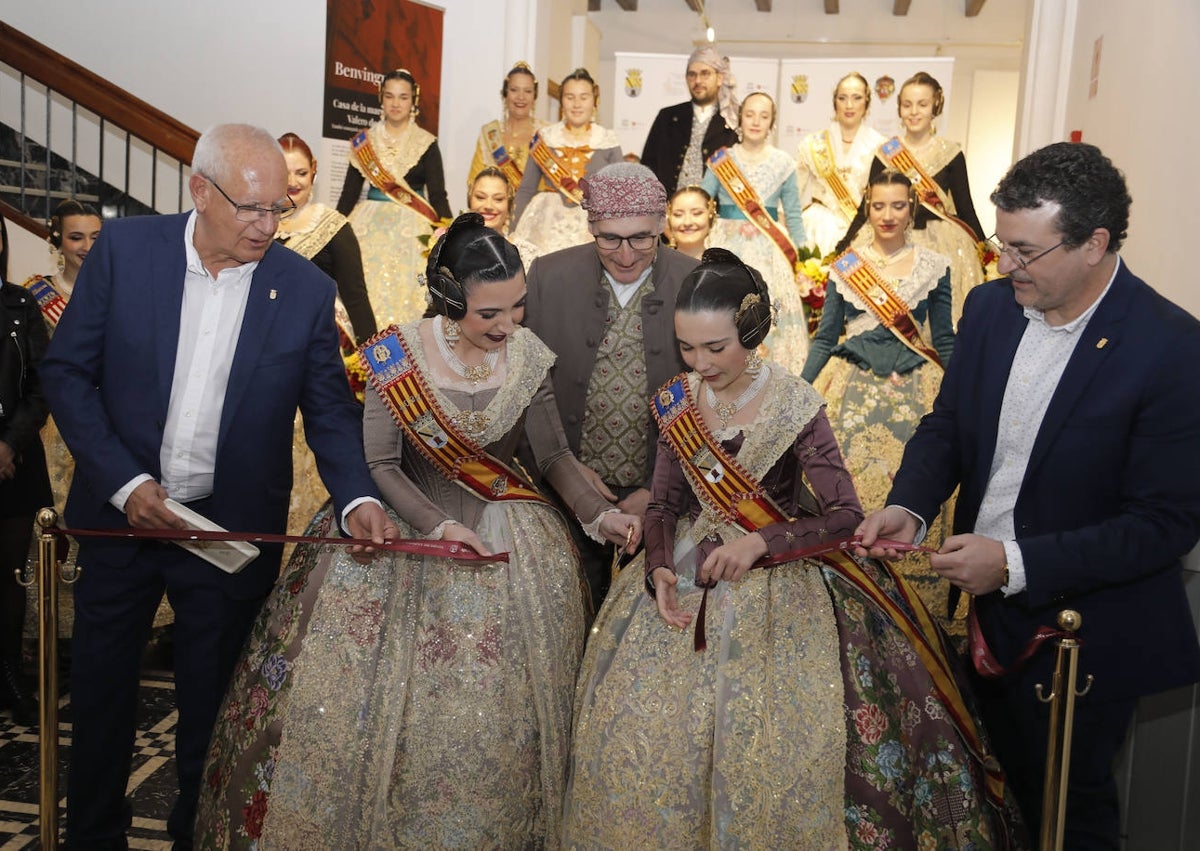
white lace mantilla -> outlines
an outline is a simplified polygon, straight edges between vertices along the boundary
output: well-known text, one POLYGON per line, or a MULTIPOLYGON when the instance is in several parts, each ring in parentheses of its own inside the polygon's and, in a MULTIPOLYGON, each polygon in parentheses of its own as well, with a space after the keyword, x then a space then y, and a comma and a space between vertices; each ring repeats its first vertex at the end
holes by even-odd
MULTIPOLYGON (((914 249, 913 269, 908 276, 898 279, 882 274, 895 294, 912 310, 933 290, 948 268, 948 261, 944 256, 918 245, 914 249)), ((879 326, 878 318, 856 292, 831 270, 831 274, 836 278, 838 290, 848 304, 863 312, 849 321, 846 330, 847 339, 868 332, 879 326)), ((863 249, 859 248, 860 256, 864 256, 863 249)))

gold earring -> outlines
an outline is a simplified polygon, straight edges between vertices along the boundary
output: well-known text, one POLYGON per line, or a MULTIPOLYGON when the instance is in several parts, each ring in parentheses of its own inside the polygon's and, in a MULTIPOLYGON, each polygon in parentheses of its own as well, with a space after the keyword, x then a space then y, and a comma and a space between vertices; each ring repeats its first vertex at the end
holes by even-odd
POLYGON ((750 351, 747 355, 745 361, 746 371, 753 375, 757 375, 761 369, 763 364, 762 358, 756 349, 750 351))
POLYGON ((447 316, 443 316, 442 328, 444 338, 453 350, 459 340, 461 333, 461 326, 457 321, 452 319, 447 316))

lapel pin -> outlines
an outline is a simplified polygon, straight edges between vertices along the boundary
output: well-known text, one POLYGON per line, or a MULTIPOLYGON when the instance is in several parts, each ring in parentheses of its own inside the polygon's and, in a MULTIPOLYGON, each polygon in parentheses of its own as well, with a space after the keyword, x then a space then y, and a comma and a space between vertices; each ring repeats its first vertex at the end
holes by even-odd
POLYGON ((1103 337, 1097 341, 1096 346, 1097 349, 1103 349, 1107 345, 1108 341, 1107 337, 1103 337))
POLYGON ((271 289, 269 293, 269 299, 274 301, 277 297, 277 289, 271 289))

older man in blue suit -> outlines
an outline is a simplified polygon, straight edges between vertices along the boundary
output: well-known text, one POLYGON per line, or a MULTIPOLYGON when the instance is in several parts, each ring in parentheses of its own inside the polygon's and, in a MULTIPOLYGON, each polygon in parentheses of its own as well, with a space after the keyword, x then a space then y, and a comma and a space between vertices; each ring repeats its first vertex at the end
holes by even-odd
MULTIPOLYGON (((41 368, 55 420, 77 462, 66 510, 69 525, 80 528, 181 527, 183 522, 163 501, 169 497, 231 530, 283 532, 292 479, 291 448, 295 411, 302 411, 307 439, 348 534, 378 543, 398 534, 383 510, 363 457, 360 413, 345 380, 333 317, 335 284, 307 261, 273 242, 278 220, 289 212, 286 160, 269 132, 246 125, 221 125, 199 139, 189 183, 194 213, 109 222, 84 269, 41 368)), ((179 719, 176 742, 180 794, 167 826, 178 847, 189 848, 205 750, 225 687, 248 629, 278 573, 281 549, 271 545, 235 576, 169 543, 81 540, 81 577, 75 589, 72 689, 73 738, 66 821, 71 848, 125 848, 131 813, 124 795, 130 771, 140 659, 156 608, 165 590, 175 613, 175 671, 179 719)))
POLYGON ((859 530, 873 555, 897 555, 875 544, 878 537, 912 541, 958 485, 955 533, 929 561, 934 569, 974 596, 982 636, 1007 674, 977 682, 985 719, 1024 814, 1035 829, 1040 821, 1049 710, 1035 697, 1035 683, 1049 685, 1053 654, 1044 649, 1022 667, 1017 657, 1039 626, 1054 626, 1058 611, 1069 608, 1082 613, 1080 671, 1096 679, 1076 708, 1067 812, 1066 848, 1117 848, 1118 800, 1111 765, 1127 734, 1137 697, 1200 680, 1200 647, 1182 588, 1181 559, 1200 538, 1200 396, 1191 370, 1200 360, 1200 323, 1134 276, 1117 253, 1126 234, 1130 201, 1122 173, 1094 146, 1062 143, 1039 150, 1015 164, 994 193, 1001 271, 1009 277, 983 284, 967 297, 954 355, 933 408, 909 442, 885 509, 867 518, 859 530))

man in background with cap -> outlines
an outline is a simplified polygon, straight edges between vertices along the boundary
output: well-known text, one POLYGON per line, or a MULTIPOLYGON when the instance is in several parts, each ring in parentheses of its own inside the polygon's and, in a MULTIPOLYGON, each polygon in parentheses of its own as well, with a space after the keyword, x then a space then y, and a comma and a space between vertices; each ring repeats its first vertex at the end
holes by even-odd
MULTIPOLYGON (((684 368, 675 341, 673 319, 675 300, 683 280, 698 262, 661 244, 659 238, 664 228, 667 193, 655 175, 643 165, 617 162, 582 180, 583 200, 594 242, 547 254, 535 260, 529 269, 525 323, 558 355, 551 378, 569 446, 584 465, 594 472, 597 484, 622 511, 643 515, 647 504, 658 432, 648 404, 653 392, 684 368)), ((595 544, 580 533, 576 538, 595 608, 599 607, 610 581, 611 546, 595 544)))
POLYGON ((707 45, 694 51, 688 59, 686 78, 692 97, 691 101, 664 108, 658 114, 649 132, 643 150, 642 163, 653 171, 663 185, 669 198, 679 187, 700 184, 708 158, 721 147, 731 146, 737 142, 737 103, 732 94, 733 84, 728 57, 722 57, 713 46, 707 45))

